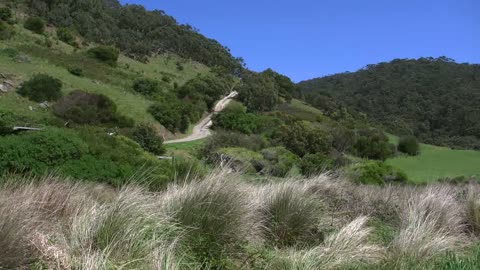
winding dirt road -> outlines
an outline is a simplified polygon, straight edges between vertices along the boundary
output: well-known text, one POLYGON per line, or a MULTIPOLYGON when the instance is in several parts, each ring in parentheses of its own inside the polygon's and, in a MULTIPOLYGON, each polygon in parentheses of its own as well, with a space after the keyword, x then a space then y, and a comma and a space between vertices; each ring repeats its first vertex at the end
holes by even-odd
POLYGON ((188 142, 203 139, 211 135, 211 131, 210 129, 212 125, 212 116, 216 113, 221 111, 230 103, 232 99, 238 95, 238 92, 232 91, 231 93, 216 103, 212 113, 211 113, 200 121, 197 125, 195 125, 193 129, 192 134, 185 138, 173 140, 165 141, 164 144, 170 144, 188 142))

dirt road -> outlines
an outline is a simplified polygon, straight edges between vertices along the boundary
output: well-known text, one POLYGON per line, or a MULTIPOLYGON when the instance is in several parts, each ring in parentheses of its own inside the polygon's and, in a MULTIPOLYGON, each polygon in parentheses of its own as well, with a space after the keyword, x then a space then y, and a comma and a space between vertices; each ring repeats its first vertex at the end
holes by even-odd
POLYGON ((238 95, 238 92, 232 91, 229 95, 218 101, 214 107, 213 112, 201 120, 198 124, 194 126, 192 134, 185 138, 174 140, 165 141, 164 144, 170 144, 188 142, 203 139, 211 135, 211 131, 210 129, 212 125, 212 116, 216 113, 221 111, 229 104, 232 99, 238 95))

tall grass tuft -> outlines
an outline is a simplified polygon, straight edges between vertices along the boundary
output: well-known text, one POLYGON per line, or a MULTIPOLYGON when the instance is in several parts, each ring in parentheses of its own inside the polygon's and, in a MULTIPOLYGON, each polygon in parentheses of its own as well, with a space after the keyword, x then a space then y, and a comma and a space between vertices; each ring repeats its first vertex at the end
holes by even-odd
POLYGON ((427 260, 444 254, 449 251, 457 252, 461 252, 468 242, 465 234, 464 215, 463 209, 455 198, 456 194, 452 187, 445 185, 428 186, 424 191, 412 193, 404 205, 400 214, 402 223, 401 223, 399 233, 394 240, 392 244, 392 256, 398 259, 403 259, 407 258, 417 260, 427 260))
POLYGON ((281 248, 286 247, 305 244, 318 241, 311 240, 319 240, 321 233, 318 227, 321 216, 321 207, 320 200, 310 190, 310 186, 304 182, 291 180, 280 183, 269 184, 259 189, 258 193, 253 193, 254 199, 260 200, 259 205, 260 206, 259 213, 262 219, 266 239, 274 245, 281 248))
POLYGON ((371 229, 366 228, 367 217, 362 216, 354 220, 332 235, 325 240, 324 244, 304 252, 295 252, 290 256, 291 260, 288 269, 300 269, 304 270, 317 269, 338 269, 343 267, 367 265, 378 263, 384 258, 385 252, 384 248, 376 245, 368 244, 367 239, 371 229))
POLYGON ((160 195, 165 213, 173 218, 174 222, 186 230, 181 239, 182 243, 188 246, 196 261, 214 268, 224 268, 231 264, 229 257, 235 257, 240 251, 241 244, 258 238, 258 223, 253 211, 254 206, 242 184, 235 180, 236 176, 223 171, 211 174, 201 181, 194 181, 188 184, 171 186, 165 193, 160 195))

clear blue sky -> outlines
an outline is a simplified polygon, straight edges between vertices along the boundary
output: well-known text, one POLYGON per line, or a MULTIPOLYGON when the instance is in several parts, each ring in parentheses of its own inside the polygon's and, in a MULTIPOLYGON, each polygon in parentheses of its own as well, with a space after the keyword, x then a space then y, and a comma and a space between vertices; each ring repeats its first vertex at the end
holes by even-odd
POLYGON ((202 34, 217 40, 231 49, 233 55, 243 57, 250 69, 260 71, 269 67, 298 81, 345 71, 354 71, 368 64, 391 60, 395 58, 416 58, 424 56, 447 56, 461 62, 480 63, 480 0, 290 0, 243 0, 239 1, 217 0, 121 0, 122 3, 135 3, 144 5, 149 9, 159 9, 174 17, 181 23, 187 23, 199 29, 202 34))

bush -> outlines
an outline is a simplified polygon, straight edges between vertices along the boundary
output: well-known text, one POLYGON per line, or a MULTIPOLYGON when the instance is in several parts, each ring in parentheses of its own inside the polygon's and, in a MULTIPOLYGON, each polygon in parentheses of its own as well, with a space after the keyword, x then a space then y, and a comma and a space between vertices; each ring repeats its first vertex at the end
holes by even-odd
POLYGON ((4 7, 0 8, 0 20, 7 22, 11 19, 13 15, 11 9, 7 7, 4 7))
POLYGON ((317 153, 313 154, 308 154, 303 157, 300 163, 300 169, 303 175, 307 176, 311 176, 317 174, 330 170, 334 168, 334 161, 326 155, 322 153, 317 153))
POLYGON ((71 74, 76 76, 83 77, 84 73, 83 74, 83 69, 79 67, 69 67, 68 70, 70 74, 71 72, 71 74))
POLYGON ((134 91, 143 95, 149 96, 160 93, 161 91, 160 85, 158 81, 150 79, 145 78, 141 78, 134 81, 133 87, 134 91))
POLYGON ((32 78, 22 84, 17 92, 21 95, 27 97, 32 100, 38 102, 49 101, 53 101, 58 99, 62 96, 61 91, 63 85, 61 81, 48 75, 42 74, 37 74, 32 78))
POLYGON ((231 112, 222 113, 218 114, 213 117, 213 122, 215 127, 219 127, 226 130, 236 131, 247 134, 258 133, 259 128, 262 123, 259 122, 260 118, 256 115, 251 113, 247 113, 241 112, 242 113, 231 112))
POLYGON ((274 136, 276 137, 278 142, 297 155, 301 157, 309 153, 328 153, 332 146, 332 137, 323 129, 315 126, 309 122, 304 121, 300 121, 289 125, 281 127, 274 136))
POLYGON ((395 146, 388 142, 388 138, 381 130, 373 129, 364 129, 359 131, 358 132, 358 137, 354 147, 356 154, 357 155, 364 158, 380 160, 385 160, 388 158, 393 156, 395 151, 395 146))
POLYGON ((25 28, 35 33, 39 34, 43 34, 45 30, 45 25, 44 21, 40 18, 36 17, 30 17, 25 21, 24 26, 25 28))
POLYGON ((260 136, 256 135, 247 135, 239 133, 222 131, 216 131, 213 135, 208 138, 202 150, 204 156, 210 157, 217 149, 231 147, 239 147, 248 149, 254 151, 258 151, 266 147, 267 143, 265 139, 260 136))
POLYGON ((5 172, 31 172, 39 174, 43 173, 67 162, 71 160, 80 159, 82 155, 88 151, 87 145, 77 136, 73 133, 55 129, 19 135, 11 135, 0 138, 0 165, 0 171, 5 172))
POLYGON ((381 185, 387 183, 397 182, 401 183, 409 181, 407 175, 403 172, 389 165, 382 162, 374 161, 369 161, 361 163, 352 166, 351 171, 352 172, 354 181, 361 184, 370 184, 381 185))
POLYGON ((401 152, 409 155, 412 156, 418 155, 419 153, 420 148, 419 143, 416 137, 412 136, 408 136, 400 138, 399 143, 397 149, 401 152))
POLYGON ((122 116, 117 113, 117 109, 115 103, 106 96, 89 93, 80 90, 76 90, 59 100, 54 106, 54 113, 58 116, 79 124, 89 124, 93 125, 104 124, 112 124, 117 125, 120 127, 130 127, 134 125, 133 120, 122 116))
POLYGON ((133 140, 137 142, 143 149, 156 155, 161 155, 165 153, 165 149, 163 145, 163 138, 158 135, 154 128, 148 125, 140 125, 135 128, 131 136, 133 140))
POLYGON ((119 51, 115 48, 114 47, 101 45, 101 46, 96 47, 89 50, 88 51, 89 54, 95 58, 100 61, 108 64, 112 66, 115 66, 118 60, 119 56, 119 51))
POLYGON ((56 32, 57 34, 58 39, 70 45, 75 45, 75 35, 67 28, 58 28, 56 32))
POLYGON ((298 162, 298 157, 294 154, 283 147, 274 147, 272 148, 268 148, 261 151, 262 156, 263 155, 264 159, 268 161, 267 166, 263 170, 264 173, 277 177, 285 177, 293 168, 298 162))
POLYGON ((2 21, 0 21, 0 40, 7 40, 13 37, 15 33, 15 32, 11 26, 6 23, 2 21))

